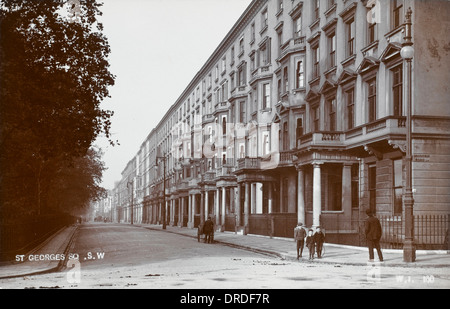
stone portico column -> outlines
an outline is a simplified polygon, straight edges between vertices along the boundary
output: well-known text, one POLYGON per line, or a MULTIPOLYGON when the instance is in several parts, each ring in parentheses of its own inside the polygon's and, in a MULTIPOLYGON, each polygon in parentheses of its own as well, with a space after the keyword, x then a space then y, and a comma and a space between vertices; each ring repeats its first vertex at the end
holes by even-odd
POLYGON ((249 230, 249 226, 250 206, 250 184, 249 182, 245 182, 245 193, 244 212, 244 234, 248 234, 249 230))
POLYGON ((321 205, 321 169, 320 165, 323 163, 314 163, 313 166, 313 227, 316 227, 320 225, 321 205))
POLYGON ((221 218, 221 231, 223 231, 225 230, 225 226, 226 208, 226 187, 223 187, 222 190, 222 202, 221 209, 222 207, 221 218))
POLYGON ((302 166, 297 168, 298 176, 298 181, 297 196, 298 200, 297 217, 297 221, 302 223, 305 224, 305 199, 304 192, 304 174, 302 166))

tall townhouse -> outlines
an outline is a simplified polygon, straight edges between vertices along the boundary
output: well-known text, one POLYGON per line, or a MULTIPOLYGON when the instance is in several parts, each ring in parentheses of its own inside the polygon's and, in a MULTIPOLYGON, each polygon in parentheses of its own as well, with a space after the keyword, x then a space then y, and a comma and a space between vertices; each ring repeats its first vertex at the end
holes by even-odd
POLYGON ((363 223, 366 209, 372 209, 379 217, 388 218, 382 221, 387 243, 401 243, 404 233, 404 199, 406 155, 406 63, 400 55, 404 37, 406 9, 412 8, 412 38, 415 55, 412 61, 412 173, 417 243, 427 244, 422 235, 435 236, 433 242, 441 244, 448 233, 450 166, 450 129, 449 88, 449 45, 446 35, 450 29, 446 21, 450 8, 448 1, 378 0, 353 1, 311 0, 254 0, 248 7, 207 61, 143 143, 137 155, 124 170, 119 192, 128 192, 129 196, 118 200, 123 210, 120 219, 130 222, 129 204, 134 203, 136 220, 148 223, 161 223, 194 228, 209 216, 214 219, 216 230, 290 237, 298 221, 309 227, 323 226, 327 233, 327 241, 362 245, 363 223))

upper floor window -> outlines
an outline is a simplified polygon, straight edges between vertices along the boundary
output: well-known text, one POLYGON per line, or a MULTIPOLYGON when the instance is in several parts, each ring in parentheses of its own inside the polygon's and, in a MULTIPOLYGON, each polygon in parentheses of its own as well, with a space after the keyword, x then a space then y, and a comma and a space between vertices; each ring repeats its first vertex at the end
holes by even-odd
POLYGON ((377 35, 378 37, 377 30, 377 20, 380 18, 375 14, 377 14, 376 7, 377 4, 378 3, 374 2, 371 7, 368 8, 367 16, 371 16, 366 18, 367 20, 367 43, 368 45, 372 43, 377 40, 377 35))
POLYGON ((356 50, 355 45, 355 21, 354 16, 347 21, 345 25, 346 29, 346 40, 347 44, 346 51, 346 56, 349 57, 355 54, 356 50))
POLYGON ((318 19, 320 15, 320 0, 313 0, 313 14, 314 20, 318 19))
POLYGON ((319 50, 319 46, 317 43, 316 45, 312 47, 312 66, 313 64, 312 77, 313 79, 319 76, 319 63, 320 57, 319 50))
POLYGON ((245 63, 241 65, 240 65, 238 69, 238 86, 245 86, 246 82, 246 65, 245 63))
POLYGON ((393 106, 393 110, 394 116, 402 116, 403 112, 402 107, 402 78, 403 72, 402 65, 400 65, 392 69, 392 84, 393 106))
POLYGON ((221 67, 221 71, 222 73, 226 71, 226 57, 224 57, 222 58, 221 67))
POLYGON ((296 140, 300 139, 300 138, 303 134, 303 117, 299 117, 298 119, 297 117, 296 130, 296 140))
POLYGON ((328 120, 328 130, 333 132, 334 131, 336 130, 336 121, 337 123, 336 116, 336 99, 337 98, 333 97, 327 100, 328 120))
POLYGON ((267 83, 263 85, 263 96, 262 109, 267 109, 271 107, 270 86, 270 85, 271 84, 267 83))
POLYGON ((367 81, 368 93, 367 91, 368 115, 368 122, 372 122, 376 120, 377 110, 377 96, 376 91, 377 93, 376 77, 373 78, 367 81))
POLYGON ((283 0, 278 0, 278 5, 277 3, 278 7, 278 12, 282 11, 283 9, 283 0))
POLYGON ((255 24, 254 21, 251 25, 251 41, 252 43, 255 39, 255 35, 256 31, 255 28, 255 24))
POLYGON ((241 123, 245 123, 246 119, 246 108, 245 101, 240 101, 239 104, 239 113, 240 111, 239 118, 239 122, 241 123))
POLYGON ((304 78, 304 68, 303 61, 299 61, 297 62, 296 75, 296 87, 299 88, 303 88, 305 87, 304 78))
POLYGON ((345 96, 347 109, 347 129, 349 130, 355 127, 355 120, 354 95, 354 88, 351 88, 345 92, 345 96))
POLYGON ((312 108, 311 113, 312 122, 311 123, 311 132, 318 132, 320 129, 320 108, 318 104, 312 108))
POLYGON ((261 61, 260 65, 263 66, 270 64, 271 60, 271 52, 270 54, 271 48, 271 38, 268 38, 260 47, 260 61, 261 61))
POLYGON ((287 93, 289 90, 289 82, 288 67, 285 67, 283 71, 284 88, 284 92, 287 93))
POLYGON ((239 51, 240 55, 242 53, 244 53, 244 37, 242 36, 239 41, 239 51))
POLYGON ((336 37, 335 32, 333 32, 328 36, 328 40, 329 58, 329 68, 334 68, 332 67, 336 66, 336 37))
POLYGON ((393 0, 392 2, 391 0, 392 10, 392 28, 394 29, 402 25, 403 21, 403 0, 393 0))
POLYGON ((267 26, 268 28, 268 12, 267 8, 263 10, 261 14, 261 29, 264 30, 267 26))
POLYGON ((297 38, 302 36, 302 16, 301 14, 298 16, 293 20, 294 24, 294 37, 297 38))

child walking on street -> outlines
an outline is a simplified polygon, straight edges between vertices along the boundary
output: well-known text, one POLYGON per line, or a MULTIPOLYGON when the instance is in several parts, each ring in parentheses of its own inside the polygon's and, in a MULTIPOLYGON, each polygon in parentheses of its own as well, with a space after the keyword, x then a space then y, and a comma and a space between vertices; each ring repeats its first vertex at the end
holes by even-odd
POLYGON ((308 235, 306 238, 306 246, 308 247, 309 251, 309 260, 310 260, 314 259, 315 249, 315 241, 312 228, 308 231, 308 235))
POLYGON ((322 257, 322 253, 323 245, 325 237, 324 233, 322 232, 320 227, 317 227, 316 232, 314 235, 315 244, 316 244, 317 253, 317 257, 320 258, 322 257))

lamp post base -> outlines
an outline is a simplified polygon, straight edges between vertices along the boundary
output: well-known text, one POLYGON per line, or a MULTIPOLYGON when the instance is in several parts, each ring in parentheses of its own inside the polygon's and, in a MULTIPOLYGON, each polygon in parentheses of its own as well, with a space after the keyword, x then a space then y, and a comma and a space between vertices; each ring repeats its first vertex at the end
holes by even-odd
POLYGON ((404 244, 403 245, 403 258, 404 262, 415 262, 416 258, 416 254, 415 247, 412 241, 410 240, 405 240, 404 244))

